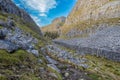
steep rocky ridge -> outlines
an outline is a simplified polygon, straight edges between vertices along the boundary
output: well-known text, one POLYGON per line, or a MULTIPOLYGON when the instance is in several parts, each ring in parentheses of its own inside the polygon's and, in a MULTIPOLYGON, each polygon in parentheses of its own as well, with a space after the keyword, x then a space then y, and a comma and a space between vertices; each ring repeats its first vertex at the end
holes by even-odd
POLYGON ((0 0, 0 12, 8 13, 9 14, 13 14, 18 16, 23 19, 24 23, 29 25, 28 26, 28 27, 39 34, 42 35, 40 29, 39 28, 30 16, 31 15, 27 15, 29 14, 27 13, 23 10, 19 8, 10 0, 0 0))
POLYGON ((64 17, 61 17, 54 19, 51 24, 43 27, 40 29, 44 32, 56 32, 60 33, 61 31, 60 32, 60 27, 63 26, 64 22, 65 23, 66 18, 64 17))
POLYGON ((107 27, 109 27, 115 25, 119 25, 120 21, 120 1, 118 0, 78 0, 75 6, 72 11, 67 18, 65 24, 61 29, 61 30, 63 34, 63 36, 72 37, 78 36, 83 37, 85 37, 91 35, 91 34, 96 32, 97 31, 101 30, 107 27))
MULTIPOLYGON (((30 16, 24 11, 20 9, 10 0, 0 0, 0 80, 28 80, 30 79, 34 80, 36 74, 33 72, 39 70, 37 67, 41 67, 39 66, 43 64, 41 64, 37 61, 41 58, 38 58, 40 55, 39 47, 42 46, 43 46, 44 42, 42 37, 41 32, 37 33, 38 32, 34 29, 38 29, 38 31, 40 31, 38 26, 36 26, 36 25, 30 16), (28 79, 28 75, 26 75, 26 72, 33 75, 30 77, 29 75, 29 79, 28 79), (30 28, 31 25, 33 29, 30 28), (30 21, 31 23, 28 22, 30 21)), ((38 72, 37 75, 39 74, 38 72)))

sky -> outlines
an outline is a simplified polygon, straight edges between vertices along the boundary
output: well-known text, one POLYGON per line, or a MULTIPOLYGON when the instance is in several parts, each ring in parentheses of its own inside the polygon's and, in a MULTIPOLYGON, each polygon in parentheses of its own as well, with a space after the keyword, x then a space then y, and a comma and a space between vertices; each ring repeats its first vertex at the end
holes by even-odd
POLYGON ((30 15, 38 25, 38 26, 42 27, 51 23, 52 21, 53 20, 58 17, 63 16, 67 16, 71 11, 77 0, 13 0, 14 3, 18 6, 23 9, 30 14, 30 15))

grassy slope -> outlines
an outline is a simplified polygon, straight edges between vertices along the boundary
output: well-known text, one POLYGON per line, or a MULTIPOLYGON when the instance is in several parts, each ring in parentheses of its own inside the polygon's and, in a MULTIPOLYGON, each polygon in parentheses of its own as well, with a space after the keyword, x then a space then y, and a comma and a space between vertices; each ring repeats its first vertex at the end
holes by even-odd
POLYGON ((54 24, 51 24, 47 26, 41 28, 42 32, 56 32, 57 30, 54 24))
MULTIPOLYGON (((40 51, 39 50, 40 56, 41 57, 36 58, 33 54, 27 53, 27 52, 23 50, 19 50, 15 52, 10 54, 11 53, 9 53, 4 50, 0 50, 0 80, 8 80, 8 78, 10 78, 12 76, 16 77, 14 76, 16 76, 20 77, 20 80, 44 80, 43 75, 45 74, 41 75, 40 74, 39 68, 42 67, 43 67, 47 70, 45 71, 53 72, 53 70, 48 68, 47 65, 46 61, 44 57, 40 51), (38 61, 40 58, 43 62, 42 63, 38 63, 38 61), (19 67, 21 66, 22 68, 19 67), (32 70, 34 71, 31 71, 32 70), (38 78, 39 77, 41 78, 38 78)), ((34 37, 38 39, 38 44, 36 46, 37 49, 40 49, 41 46, 42 48, 45 44, 46 43, 44 39, 43 41, 43 38, 40 38, 39 34, 38 34, 29 28, 29 25, 33 24, 32 23, 30 24, 24 23, 22 19, 21 19, 17 16, 10 14, 4 14, 0 13, 0 19, 6 21, 8 16, 12 16, 14 18, 15 22, 15 23, 17 26, 18 27, 24 31, 31 34, 34 37)), ((56 74, 59 76, 59 75, 57 72, 56 74)), ((1 29, 3 27, 1 26, 0 26, 1 29)), ((48 78, 47 76, 46 74, 46 78, 48 78)), ((61 80, 60 78, 59 80, 61 80)))

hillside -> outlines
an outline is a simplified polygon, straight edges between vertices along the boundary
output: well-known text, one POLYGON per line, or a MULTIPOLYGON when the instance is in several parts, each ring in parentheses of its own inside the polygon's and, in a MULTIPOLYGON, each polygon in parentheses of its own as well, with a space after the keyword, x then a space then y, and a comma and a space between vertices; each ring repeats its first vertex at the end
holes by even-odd
POLYGON ((42 35, 42 34, 39 28, 30 16, 31 15, 27 15, 29 14, 27 13, 23 10, 19 8, 10 0, 0 0, 0 12, 2 12, 10 14, 16 15, 22 19, 23 20, 23 24, 26 24, 28 28, 29 28, 35 32, 36 32, 41 35, 42 35), (33 26, 34 26, 34 27, 33 28, 33 26))
POLYGON ((40 29, 44 32, 56 32, 60 33, 61 31, 60 32, 60 27, 63 26, 64 22, 65 24, 65 19, 67 18, 63 17, 60 17, 55 19, 54 19, 51 24, 47 25, 48 26, 44 26, 40 29))
MULTIPOLYGON (((39 60, 40 51, 38 50, 41 45, 42 47, 44 43, 41 38, 42 38, 42 35, 39 29, 39 28, 29 15, 28 13, 27 13, 23 10, 19 8, 10 0, 0 0, 0 80, 28 80, 32 79, 32 80, 36 79, 36 73, 35 75, 34 71, 37 71, 40 64, 36 62, 39 60), (29 73, 26 73, 27 72, 29 73)), ((37 74, 39 74, 38 72, 37 74)))
POLYGON ((96 32, 97 31, 103 30, 104 28, 119 25, 120 15, 120 1, 118 0, 78 0, 74 8, 68 16, 65 23, 62 27, 61 30, 64 37, 74 37, 78 36, 81 37, 85 37, 91 35, 91 34, 96 32))

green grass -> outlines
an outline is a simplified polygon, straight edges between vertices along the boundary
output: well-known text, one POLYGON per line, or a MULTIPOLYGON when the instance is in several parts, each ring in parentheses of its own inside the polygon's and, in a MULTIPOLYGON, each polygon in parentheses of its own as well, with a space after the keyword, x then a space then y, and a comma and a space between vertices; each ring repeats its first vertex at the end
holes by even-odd
POLYGON ((30 73, 22 75, 21 79, 19 80, 41 80, 39 78, 34 75, 36 74, 28 74, 30 73))
POLYGON ((87 75, 92 78, 94 80, 100 80, 102 78, 97 74, 93 74, 95 73, 87 75))
POLYGON ((0 26, 0 30, 1 29, 4 27, 0 26))
POLYGON ((89 64, 90 68, 89 66, 88 71, 92 72, 94 74, 89 76, 93 76, 91 77, 95 78, 98 76, 95 76, 95 74, 101 76, 101 78, 97 80, 119 80, 120 78, 120 63, 105 59, 105 58, 96 57, 96 56, 87 55, 85 56, 89 61, 86 63, 89 64))
POLYGON ((13 76, 19 74, 20 76, 20 80, 41 80, 37 78, 39 77, 35 75, 39 74, 38 69, 39 71, 39 67, 45 65, 43 64, 39 64, 38 61, 39 58, 42 59, 40 58, 42 57, 37 58, 33 55, 34 54, 28 53, 27 52, 23 50, 19 50, 15 52, 10 54, 11 53, 9 53, 4 50, 0 50, 0 74, 2 74, 5 76, 0 77, 0 80, 6 80, 3 78, 9 78, 7 77, 12 75, 13 76), (27 69, 32 69, 36 72, 32 73, 31 71, 27 71, 27 69), (24 66, 24 68, 19 68, 20 66, 24 66), (19 72, 19 73, 17 72, 18 70, 19 72), (15 72, 14 70, 15 68, 15 72))
POLYGON ((3 15, 2 16, 0 12, 0 19, 4 21, 6 20, 6 16, 3 15))
POLYGON ((62 80, 62 78, 61 74, 49 67, 48 66, 48 70, 51 72, 55 73, 57 76, 58 77, 57 80, 62 80))
POLYGON ((6 80, 8 79, 4 76, 1 76, 0 74, 0 80, 6 80))
POLYGON ((19 59, 14 56, 13 56, 5 51, 6 50, 0 50, 0 63, 3 65, 14 65, 18 63, 20 63, 20 59, 19 59))
POLYGON ((10 66, 11 65, 24 64, 28 64, 26 60, 29 59, 31 61, 36 61, 37 60, 34 55, 30 54, 32 53, 27 53, 27 52, 23 50, 19 50, 11 54, 7 52, 4 50, 0 50, 0 65, 10 66))

